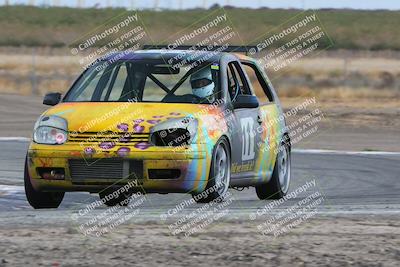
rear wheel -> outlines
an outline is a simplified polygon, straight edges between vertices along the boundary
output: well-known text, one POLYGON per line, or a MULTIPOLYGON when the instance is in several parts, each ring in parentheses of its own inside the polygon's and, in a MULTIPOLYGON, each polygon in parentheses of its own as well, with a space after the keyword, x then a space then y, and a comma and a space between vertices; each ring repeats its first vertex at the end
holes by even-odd
POLYGON ((211 168, 208 182, 205 190, 198 194, 194 194, 193 197, 197 203, 207 203, 214 200, 218 199, 220 202, 224 199, 228 190, 230 181, 230 170, 231 160, 230 156, 228 143, 225 138, 221 138, 217 143, 214 148, 212 157, 211 168))
POLYGON ((25 162, 24 175, 24 182, 26 198, 31 206, 36 209, 53 208, 58 208, 62 201, 64 197, 65 192, 42 192, 35 190, 31 182, 31 178, 30 178, 27 166, 27 158, 25 162))
POLYGON ((286 195, 288 191, 290 182, 291 174, 291 164, 290 145, 289 140, 285 141, 282 141, 280 147, 276 160, 272 176, 268 183, 256 186, 256 192, 259 199, 279 199, 286 195))

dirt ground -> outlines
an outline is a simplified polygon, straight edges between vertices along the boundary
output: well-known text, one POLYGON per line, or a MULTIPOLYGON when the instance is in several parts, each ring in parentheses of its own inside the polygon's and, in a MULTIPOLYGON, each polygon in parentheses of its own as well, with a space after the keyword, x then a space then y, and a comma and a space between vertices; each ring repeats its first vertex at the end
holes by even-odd
POLYGON ((325 217, 313 218, 287 233, 276 238, 272 235, 262 236, 255 226, 256 222, 222 222, 212 225, 204 232, 191 237, 179 236, 172 236, 165 225, 150 223, 132 224, 121 226, 115 231, 99 239, 86 239, 73 228, 58 225, 47 225, 44 221, 42 226, 30 227, 7 226, 0 229, 0 266, 24 266, 33 264, 38 266, 155 266, 317 266, 398 266, 400 259, 400 222, 398 217, 367 216, 354 218, 338 217, 325 217))
MULTIPOLYGON (((172 236, 166 224, 162 224, 152 221, 131 222, 120 226, 114 231, 101 238, 86 238, 71 225, 69 220, 55 215, 54 220, 45 220, 39 212, 11 219, 12 211, 3 222, 0 215, 0 267, 33 265, 38 266, 211 266, 397 266, 400 261, 400 215, 353 215, 347 217, 327 216, 317 215, 277 238, 272 235, 264 236, 256 229, 260 222, 244 220, 219 221, 212 224, 202 233, 187 237, 182 235, 172 236)), ((320 123, 316 134, 296 144, 294 148, 400 151, 400 112, 397 100, 383 102, 366 100, 349 102, 343 101, 330 101, 318 102, 318 107, 324 112, 324 120, 320 123)), ((0 137, 13 136, 29 137, 34 123, 39 114, 48 107, 41 104, 41 98, 11 95, 0 95, 0 137)), ((287 111, 302 102, 304 99, 281 99, 287 111)), ((300 112, 289 120, 297 120, 310 110, 300 112)))
MULTIPOLYGON (((316 103, 308 106, 306 110, 300 110, 297 115, 287 118, 288 125, 315 110, 319 109, 323 115, 323 119, 317 124, 318 129, 315 133, 295 144, 295 148, 316 149, 350 150, 357 151, 400 151, 400 99, 372 99, 368 98, 360 99, 321 99, 316 97, 316 103)), ((306 98, 280 98, 285 111, 287 111, 294 108, 305 101, 306 98)))

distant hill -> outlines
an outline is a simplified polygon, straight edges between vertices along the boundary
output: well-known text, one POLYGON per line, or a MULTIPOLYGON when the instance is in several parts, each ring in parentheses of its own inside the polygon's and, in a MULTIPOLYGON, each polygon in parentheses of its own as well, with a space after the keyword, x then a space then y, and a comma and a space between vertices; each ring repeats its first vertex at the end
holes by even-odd
MULTIPOLYGON (((68 45, 74 39, 104 23, 108 19, 115 17, 124 12, 124 9, 78 9, 62 7, 46 8, 23 6, 2 6, 0 10, 0 46, 51 46, 55 47, 68 45)), ((400 11, 367 11, 345 10, 320 10, 315 11, 334 43, 333 49, 358 49, 381 50, 385 49, 400 50, 400 11)), ((255 9, 243 9, 228 7, 226 11, 236 30, 245 42, 252 40, 286 21, 302 11, 298 10, 255 9)), ((202 18, 211 12, 211 10, 195 9, 189 10, 140 11, 139 16, 155 42, 160 42, 170 35, 189 26, 195 21, 202 18)))

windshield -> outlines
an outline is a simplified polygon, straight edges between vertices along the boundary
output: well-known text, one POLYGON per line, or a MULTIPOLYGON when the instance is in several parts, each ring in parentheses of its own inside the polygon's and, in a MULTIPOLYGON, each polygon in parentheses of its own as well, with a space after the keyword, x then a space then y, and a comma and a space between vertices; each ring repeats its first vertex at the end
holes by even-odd
POLYGON ((219 90, 219 82, 218 71, 211 67, 214 62, 209 62, 200 66, 185 65, 175 66, 167 65, 163 61, 157 60, 136 61, 131 60, 129 61, 118 61, 111 64, 103 64, 106 62, 100 62, 87 69, 68 92, 63 101, 66 102, 125 102, 129 101, 146 102, 183 103, 199 103, 210 104, 220 97, 219 90))

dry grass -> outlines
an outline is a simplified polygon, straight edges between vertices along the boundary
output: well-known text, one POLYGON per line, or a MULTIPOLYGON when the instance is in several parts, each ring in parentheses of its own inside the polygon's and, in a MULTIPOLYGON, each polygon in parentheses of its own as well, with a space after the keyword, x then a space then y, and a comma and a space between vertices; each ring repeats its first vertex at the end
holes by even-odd
POLYGON ((63 53, 59 48, 54 56, 52 51, 46 50, 37 51, 34 53, 32 49, 27 51, 25 49, 23 54, 17 54, 13 53, 5 54, 4 48, 0 56, 0 93, 27 95, 33 94, 33 85, 36 81, 38 94, 42 95, 49 91, 66 92, 73 81, 82 70, 82 68, 79 63, 79 57, 68 55, 68 50, 63 53))
POLYGON ((0 54, 0 71, 10 71, 14 72, 18 74, 25 74, 30 72, 34 69, 38 73, 59 72, 64 74, 68 74, 79 73, 80 69, 79 58, 77 57, 67 55, 63 56, 59 55, 46 55, 34 54, 32 53, 31 55, 27 54, 18 55, 14 55, 0 54))
POLYGON ((381 89, 359 88, 356 89, 347 87, 331 88, 326 88, 319 90, 315 90, 305 87, 298 87, 296 88, 291 88, 289 89, 285 88, 278 91, 279 97, 284 98, 309 97, 314 96, 321 100, 328 99, 347 100, 351 101, 355 101, 361 99, 369 99, 373 100, 378 99, 383 99, 396 100, 400 101, 400 91, 396 90, 386 89, 381 89))
POLYGON ((380 99, 399 99, 400 95, 400 91, 391 90, 387 89, 374 89, 364 88, 360 89, 344 88, 332 88, 330 89, 326 89, 318 91, 316 95, 322 99, 332 99, 332 98, 341 100, 346 99, 354 100, 361 99, 373 99, 371 100, 380 99))
POLYGON ((398 59, 379 58, 375 57, 368 58, 366 57, 362 58, 340 57, 335 58, 329 57, 318 57, 314 58, 309 58, 298 61, 291 65, 289 70, 294 73, 317 73, 336 72, 341 75, 344 72, 359 72, 367 74, 374 74, 382 72, 388 72, 394 74, 400 73, 400 60, 398 59))
MULTIPOLYGON (((341 76, 344 73, 357 72, 372 75, 376 75, 382 72, 386 72, 396 74, 400 74, 400 58, 397 58, 398 54, 392 59, 382 56, 380 52, 375 53, 371 52, 362 57, 356 56, 352 57, 346 56, 339 52, 333 56, 328 56, 324 54, 320 56, 304 58, 293 63, 286 69, 287 73, 304 75, 308 74, 319 75, 341 76)), ((79 57, 71 55, 68 49, 60 48, 44 48, 38 49, 20 48, 0 48, 0 71, 10 70, 18 72, 22 72, 31 71, 34 65, 38 72, 44 72, 58 70, 64 73, 79 73, 79 57)))
MULTIPOLYGON (((396 90, 396 84, 390 89, 383 87, 379 88, 372 83, 369 87, 333 86, 311 85, 319 81, 331 81, 343 79, 358 79, 358 75, 362 75, 363 79, 378 81, 383 72, 390 76, 400 85, 400 59, 387 59, 378 54, 370 53, 365 57, 349 57, 346 61, 347 66, 344 70, 344 60, 341 54, 334 56, 321 55, 321 57, 304 58, 289 67, 278 80, 272 80, 278 91, 279 96, 283 98, 291 98, 316 96, 320 101, 336 99, 346 101, 357 101, 361 99, 382 99, 391 100, 400 98, 400 90, 396 90), (289 84, 286 77, 308 77, 312 80, 312 84, 295 83, 289 84), (345 76, 345 71, 358 73, 353 77, 345 76)), ((28 95, 32 94, 32 81, 33 69, 37 79, 37 92, 42 95, 50 91, 65 92, 73 81, 81 71, 79 57, 71 56, 66 49, 32 49, 0 48, 0 93, 28 95)))

